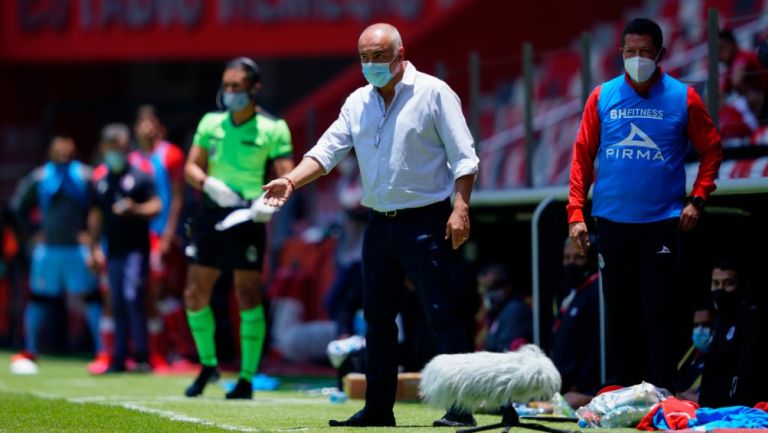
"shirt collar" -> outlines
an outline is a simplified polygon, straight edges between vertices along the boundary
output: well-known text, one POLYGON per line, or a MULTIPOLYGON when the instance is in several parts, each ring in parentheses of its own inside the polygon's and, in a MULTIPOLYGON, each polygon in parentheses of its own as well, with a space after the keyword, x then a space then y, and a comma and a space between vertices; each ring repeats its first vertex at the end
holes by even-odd
POLYGON ((400 87, 404 85, 413 85, 415 81, 415 77, 417 72, 418 72, 413 64, 409 61, 404 61, 405 71, 402 78, 400 82, 396 84, 396 88, 400 87))

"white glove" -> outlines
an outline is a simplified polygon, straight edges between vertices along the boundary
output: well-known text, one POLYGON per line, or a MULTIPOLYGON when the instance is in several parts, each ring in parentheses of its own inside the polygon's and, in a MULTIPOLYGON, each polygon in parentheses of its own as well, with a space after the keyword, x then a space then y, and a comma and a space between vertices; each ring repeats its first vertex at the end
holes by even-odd
POLYGON ((234 207, 240 204, 242 200, 240 196, 229 188, 225 183, 218 179, 208 176, 203 184, 203 190, 209 197, 221 207, 234 207))
POLYGON ((270 221, 272 216, 279 208, 270 206, 264 204, 264 195, 267 193, 263 193, 261 196, 254 200, 249 208, 243 208, 232 211, 223 219, 216 224, 215 228, 219 231, 227 230, 237 225, 250 221, 261 223, 265 223, 270 221))
POLYGON ((278 207, 270 206, 264 203, 264 197, 266 193, 264 193, 257 198, 258 199, 253 200, 250 210, 252 215, 252 219, 254 222, 265 223, 270 221, 273 214, 277 212, 280 209, 278 207))

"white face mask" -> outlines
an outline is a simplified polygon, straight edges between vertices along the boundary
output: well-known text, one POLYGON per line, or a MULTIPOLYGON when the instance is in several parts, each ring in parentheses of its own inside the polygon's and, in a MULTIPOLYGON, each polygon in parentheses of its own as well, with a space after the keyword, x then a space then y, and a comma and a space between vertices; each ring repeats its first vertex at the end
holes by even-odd
POLYGON ((632 80, 638 83, 642 83, 648 80, 652 76, 656 69, 656 63, 653 59, 649 59, 644 57, 637 56, 624 59, 624 66, 626 71, 632 80))

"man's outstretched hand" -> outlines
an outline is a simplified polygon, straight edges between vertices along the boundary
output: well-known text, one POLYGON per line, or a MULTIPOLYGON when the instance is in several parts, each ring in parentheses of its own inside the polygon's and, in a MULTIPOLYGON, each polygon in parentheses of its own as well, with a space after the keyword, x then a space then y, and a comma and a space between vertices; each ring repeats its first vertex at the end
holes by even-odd
POLYGON ((272 180, 261 188, 265 191, 263 202, 269 206, 280 207, 284 205, 293 192, 293 184, 287 179, 283 177, 272 180))

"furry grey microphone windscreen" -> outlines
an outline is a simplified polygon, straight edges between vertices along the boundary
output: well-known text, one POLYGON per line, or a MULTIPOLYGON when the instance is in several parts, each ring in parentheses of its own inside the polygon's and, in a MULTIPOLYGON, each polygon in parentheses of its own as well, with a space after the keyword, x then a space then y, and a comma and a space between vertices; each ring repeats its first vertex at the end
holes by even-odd
POLYGON ((465 411, 473 411, 480 407, 492 410, 514 402, 526 403, 535 399, 550 399, 561 388, 561 376, 551 360, 536 346, 531 344, 522 347, 516 351, 503 353, 480 352, 461 354, 438 355, 423 368, 420 386, 420 395, 429 404, 447 409, 451 407, 465 411))

